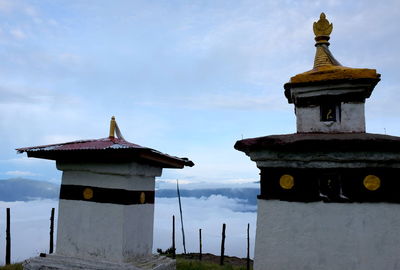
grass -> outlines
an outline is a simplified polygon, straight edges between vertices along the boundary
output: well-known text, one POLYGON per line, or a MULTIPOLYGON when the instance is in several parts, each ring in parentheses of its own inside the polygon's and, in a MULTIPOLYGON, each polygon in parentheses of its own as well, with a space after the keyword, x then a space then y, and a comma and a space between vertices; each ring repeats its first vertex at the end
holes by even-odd
POLYGON ((192 260, 182 259, 178 258, 177 261, 177 270, 245 270, 246 268, 247 267, 240 266, 236 266, 226 265, 220 266, 219 264, 208 262, 203 262, 192 260))
POLYGON ((20 263, 16 263, 18 264, 12 264, 1 267, 0 266, 0 270, 22 270, 23 268, 22 269, 22 264, 20 263))

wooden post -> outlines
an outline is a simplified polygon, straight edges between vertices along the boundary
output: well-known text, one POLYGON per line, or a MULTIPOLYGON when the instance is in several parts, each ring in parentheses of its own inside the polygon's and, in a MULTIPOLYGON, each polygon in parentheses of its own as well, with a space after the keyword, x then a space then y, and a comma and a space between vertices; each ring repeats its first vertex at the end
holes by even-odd
POLYGON ((249 270, 250 270, 250 242, 249 231, 250 225, 248 222, 247 231, 247 256, 246 269, 249 270))
POLYGON ((182 207, 180 193, 178 181, 178 178, 177 181, 177 191, 179 204, 180 216, 181 222, 182 236, 183 246, 184 254, 186 254, 186 249, 185 238, 184 225, 183 220, 182 207))
POLYGON ((202 229, 199 229, 199 259, 201 262, 202 258, 202 229))
POLYGON ((6 265, 9 265, 11 262, 11 242, 10 225, 10 208, 7 208, 6 211, 6 248, 6 254, 5 261, 6 265))
POLYGON ((54 220, 55 208, 52 208, 51 212, 50 223, 50 241, 49 254, 51 254, 53 253, 54 239, 54 220))
POLYGON ((175 239, 175 217, 173 214, 173 221, 172 236, 172 253, 173 251, 172 256, 174 260, 176 257, 175 239))
POLYGON ((221 265, 225 264, 224 263, 224 259, 225 243, 225 238, 226 224, 224 223, 223 222, 222 233, 221 249, 220 264, 221 265))

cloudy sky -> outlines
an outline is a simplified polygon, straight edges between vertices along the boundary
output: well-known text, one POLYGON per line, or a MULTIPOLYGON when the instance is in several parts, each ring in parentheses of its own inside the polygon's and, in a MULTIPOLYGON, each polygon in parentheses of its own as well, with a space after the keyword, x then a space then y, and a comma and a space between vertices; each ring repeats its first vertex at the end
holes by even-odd
POLYGON ((331 51, 344 66, 376 68, 383 77, 366 106, 367 132, 400 135, 398 96, 400 20, 400 2, 396 0, 374 1, 363 0, 283 1, 147 1, 0 0, 0 133, 0 178, 23 177, 58 182, 60 177, 53 162, 29 159, 15 153, 15 148, 83 139, 107 137, 110 116, 115 115, 124 137, 129 141, 174 155, 188 157, 196 163, 195 167, 182 170, 165 170, 163 180, 178 178, 187 182, 210 182, 239 183, 257 180, 258 171, 253 163, 241 153, 232 148, 237 139, 295 132, 295 119, 292 105, 288 105, 283 93, 283 85, 291 76, 311 69, 315 52, 312 25, 323 11, 334 25, 331 41, 331 51))

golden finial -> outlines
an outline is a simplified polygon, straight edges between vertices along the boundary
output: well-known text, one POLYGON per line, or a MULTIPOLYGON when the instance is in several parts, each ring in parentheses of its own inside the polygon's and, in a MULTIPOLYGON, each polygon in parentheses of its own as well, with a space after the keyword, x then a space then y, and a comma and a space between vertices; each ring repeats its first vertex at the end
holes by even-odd
POLYGON ((115 131, 116 125, 115 116, 112 116, 110 123, 110 129, 109 136, 110 138, 114 138, 115 131))
POLYGON ((316 22, 314 22, 313 26, 313 30, 315 35, 315 39, 317 42, 317 44, 321 44, 324 43, 329 45, 328 41, 330 37, 329 36, 331 33, 333 29, 333 24, 329 22, 326 18, 326 15, 323 13, 320 14, 320 19, 316 22))

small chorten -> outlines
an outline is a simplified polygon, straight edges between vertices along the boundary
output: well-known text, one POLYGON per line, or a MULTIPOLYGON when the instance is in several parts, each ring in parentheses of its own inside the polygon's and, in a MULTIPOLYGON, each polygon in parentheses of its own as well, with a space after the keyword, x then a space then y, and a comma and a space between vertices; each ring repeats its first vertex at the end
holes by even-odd
POLYGON ((273 135, 237 141, 234 147, 248 155, 260 170, 260 193, 258 199, 254 270, 309 269, 346 270, 363 269, 397 269, 400 264, 400 235, 398 231, 400 224, 400 137, 366 133, 364 109, 365 102, 380 79, 380 75, 373 69, 359 69, 341 66, 329 50, 329 39, 333 26, 322 13, 319 21, 314 23, 313 27, 316 43, 316 54, 312 70, 294 76, 284 85, 287 101, 294 104, 297 121, 297 133, 293 134, 273 135))
POLYGON ((26 152, 29 157, 55 160, 57 168, 63 172, 59 199, 56 253, 27 260, 24 264, 24 269, 28 270, 51 269, 57 270, 82 269, 105 270, 135 270, 148 269, 166 270, 175 269, 175 261, 167 258, 152 255, 155 193, 155 177, 161 176, 163 168, 181 168, 194 165, 191 160, 168 155, 153 149, 128 142, 123 138, 114 117, 111 118, 109 137, 91 140, 82 140, 57 144, 22 148, 16 149, 20 153, 26 152))

